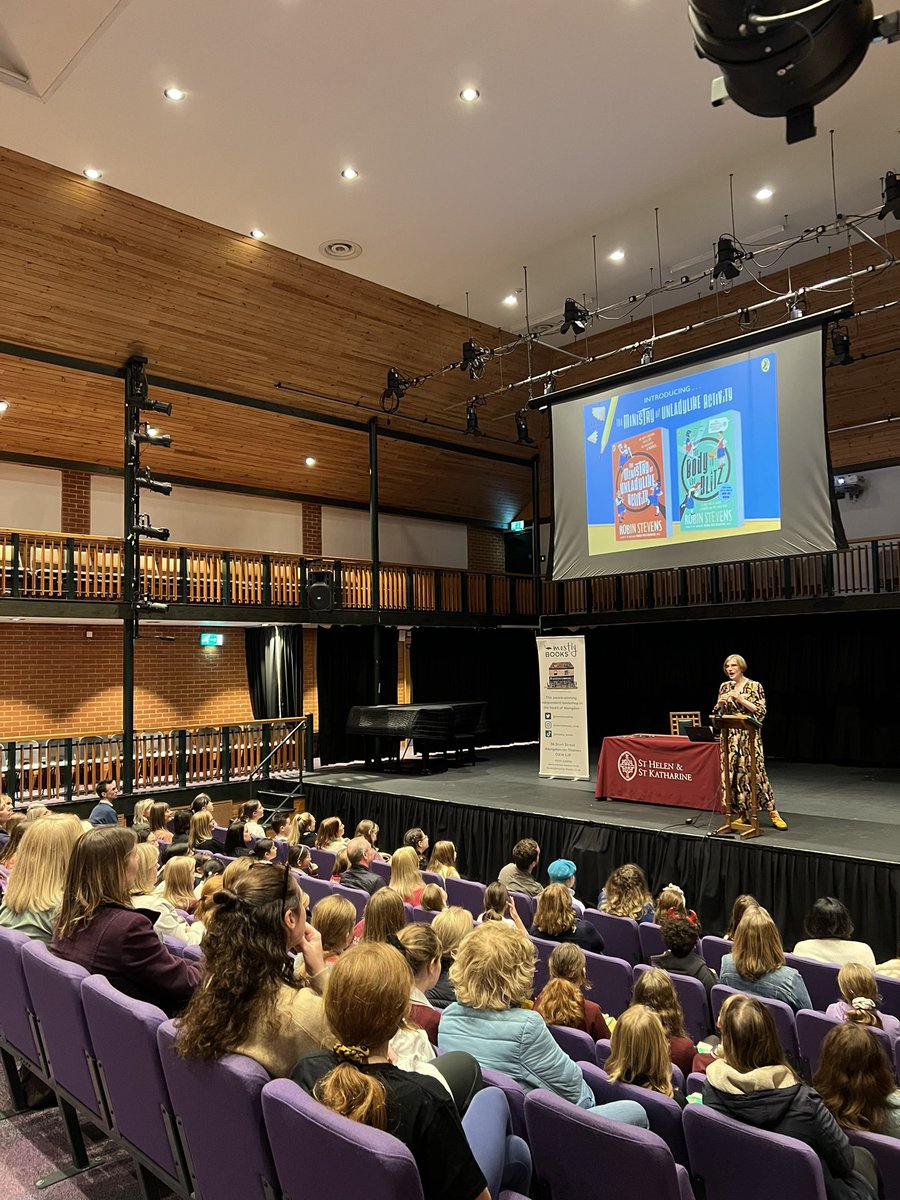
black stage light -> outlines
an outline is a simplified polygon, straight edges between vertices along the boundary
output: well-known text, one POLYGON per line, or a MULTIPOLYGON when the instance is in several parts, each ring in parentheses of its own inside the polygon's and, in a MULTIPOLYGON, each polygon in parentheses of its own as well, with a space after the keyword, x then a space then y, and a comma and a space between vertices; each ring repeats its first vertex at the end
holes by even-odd
POLYGON ((743 308, 738 311, 737 319, 739 326, 743 329, 749 329, 753 323, 753 317, 748 308, 743 308))
POLYGON ((884 205, 879 214, 879 219, 884 220, 888 215, 892 215, 896 219, 900 220, 900 180, 895 172, 887 171, 884 178, 883 199, 884 205))
POLYGON ((527 410, 523 409, 515 413, 515 419, 517 439, 517 443, 532 446, 536 444, 529 434, 526 412, 527 410))
POLYGON ((474 381, 481 378, 488 360, 491 355, 490 351, 477 344, 473 339, 469 338, 462 345, 462 360, 458 368, 464 372, 468 371, 470 379, 474 381))
POLYGON ((168 541, 170 536, 170 529, 163 527, 154 527, 142 518, 132 529, 133 536, 148 538, 155 540, 168 541))
POLYGON ((143 612, 149 612, 164 613, 168 611, 169 605, 161 602, 153 601, 143 596, 137 603, 137 608, 143 612))
POLYGON ((561 335, 567 334, 571 329, 576 335, 584 333, 589 319, 588 311, 573 298, 569 297, 565 299, 564 320, 560 330, 561 335))
POLYGON ((387 370, 387 385, 382 394, 382 405, 393 399, 395 403, 394 411, 406 393, 409 381, 402 376, 398 370, 392 367, 387 370))
POLYGON ((544 385, 543 394, 545 397, 553 394, 556 386, 556 380, 554 375, 550 374, 546 380, 544 385))
POLYGON ((153 478, 149 470, 145 469, 137 476, 136 482, 138 487, 164 495, 170 495, 173 487, 172 483, 167 481, 160 481, 153 478))
POLYGON ((788 144, 815 136, 814 107, 839 90, 860 66, 874 37, 895 41, 900 35, 896 13, 876 19, 872 0, 710 0, 689 0, 689 13, 697 54, 715 63, 724 74, 713 83, 712 103, 719 106, 729 97, 744 110, 761 117, 786 117, 788 144))
POLYGON ((831 331, 831 340, 834 357, 833 364, 843 366, 852 364, 854 360, 851 350, 849 331, 845 326, 838 326, 831 331))
POLYGON ((142 411, 152 411, 167 416, 171 415, 172 409, 171 403, 149 399, 143 396, 139 398, 139 406, 142 411))
POLYGON ((466 435, 471 435, 475 437, 487 436, 481 432, 479 425, 477 411, 477 400, 473 399, 468 404, 466 410, 466 426, 465 431, 466 435))
POLYGON ((714 281, 722 276, 729 281, 737 278, 740 273, 743 260, 743 256, 731 237, 723 235, 718 238, 715 264, 712 277, 714 281))
POLYGON ((640 366, 646 366, 652 364, 653 360, 653 347, 648 345, 643 348, 640 359, 640 366))
POLYGON ((163 433, 144 424, 136 436, 137 441, 141 443, 167 448, 171 446, 171 436, 163 433))
POLYGON ((797 320, 801 319, 807 315, 809 308, 809 301, 804 295, 799 294, 789 302, 788 311, 788 316, 790 320, 797 320))

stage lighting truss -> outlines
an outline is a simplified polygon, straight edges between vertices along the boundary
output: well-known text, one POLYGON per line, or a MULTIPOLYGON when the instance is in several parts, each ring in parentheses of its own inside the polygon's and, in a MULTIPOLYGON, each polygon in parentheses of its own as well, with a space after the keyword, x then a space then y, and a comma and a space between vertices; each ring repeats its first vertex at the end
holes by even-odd
POLYGON ((479 429, 478 413, 478 409, 484 402, 481 397, 474 397, 469 400, 466 409, 465 434, 477 438, 487 436, 479 429))
POLYGON ((532 446, 536 444, 529 434, 527 419, 527 410, 523 408, 515 413, 516 440, 518 444, 532 446))
POLYGON ((591 319, 590 314, 586 308, 571 297, 567 297, 565 301, 563 322, 560 328, 560 335, 564 336, 571 330, 577 335, 583 334, 591 319))
POLYGON ((854 363, 854 358, 851 352, 851 342, 848 328, 843 325, 832 327, 831 340, 833 355, 832 365, 839 366, 846 366, 854 363))

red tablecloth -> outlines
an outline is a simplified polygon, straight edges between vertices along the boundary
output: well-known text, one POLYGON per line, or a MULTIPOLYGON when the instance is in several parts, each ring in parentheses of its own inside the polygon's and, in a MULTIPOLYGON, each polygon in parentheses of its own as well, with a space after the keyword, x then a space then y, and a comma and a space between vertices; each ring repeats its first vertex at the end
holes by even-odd
POLYGON ((719 748, 718 742, 693 742, 682 736, 655 736, 651 737, 611 736, 603 740, 599 759, 595 794, 596 798, 622 799, 660 805, 712 809, 717 807, 720 788, 719 748))

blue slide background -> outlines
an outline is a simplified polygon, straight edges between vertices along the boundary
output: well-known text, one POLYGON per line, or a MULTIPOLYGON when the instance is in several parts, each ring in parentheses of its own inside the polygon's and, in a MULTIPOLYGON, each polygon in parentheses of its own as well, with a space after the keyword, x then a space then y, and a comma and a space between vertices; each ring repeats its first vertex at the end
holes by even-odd
MULTIPOLYGON (((596 398, 585 402, 583 410, 587 520, 588 525, 612 525, 615 518, 612 457, 616 442, 647 430, 663 427, 669 431, 666 474, 670 490, 678 478, 676 430, 695 421, 712 418, 718 413, 736 409, 741 415, 743 451, 744 513, 746 520, 778 520, 781 514, 778 438, 778 386, 777 354, 769 353, 619 395, 614 420, 605 448, 601 451, 604 422, 593 415, 594 408, 608 409, 610 399, 596 398), (700 398, 701 408, 660 418, 660 410, 664 405, 683 403, 700 398), (730 387, 732 398, 708 408, 702 407, 702 397, 730 387), (651 419, 625 427, 624 417, 646 408, 654 410, 651 419), (586 439, 596 432, 599 436, 593 444, 586 439)), ((666 497, 670 506, 677 498, 671 494, 666 497)))

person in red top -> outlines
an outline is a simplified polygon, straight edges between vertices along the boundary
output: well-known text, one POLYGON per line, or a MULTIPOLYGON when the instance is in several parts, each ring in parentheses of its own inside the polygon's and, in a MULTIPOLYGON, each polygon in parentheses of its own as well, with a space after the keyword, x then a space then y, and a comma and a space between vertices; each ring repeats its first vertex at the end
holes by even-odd
POLYGON ((410 846, 404 846, 393 853, 391 860, 391 875, 388 887, 401 895, 403 901, 417 907, 420 903, 425 884, 418 863, 418 857, 414 848, 410 846))
POLYGON ((658 968, 652 968, 638 976, 633 988, 632 1005, 643 1005, 655 1012, 659 1017, 669 1042, 669 1060, 680 1068, 686 1080, 692 1069, 697 1049, 685 1030, 683 1011, 673 984, 667 972, 658 968))
POLYGON ((414 979, 411 994, 410 1021, 426 1032, 432 1045, 438 1046, 438 1030, 441 1014, 426 997, 425 993, 433 987, 440 976, 441 964, 441 944, 431 925, 414 923, 404 926, 397 935, 400 946, 413 973, 414 979))
POLYGON ((583 950, 573 943, 561 943, 552 953, 548 962, 550 978, 537 999, 535 1008, 549 1025, 560 1025, 585 1031, 595 1040, 609 1039, 611 1034, 600 1005, 584 997, 584 991, 591 987, 586 976, 585 958, 583 950))

